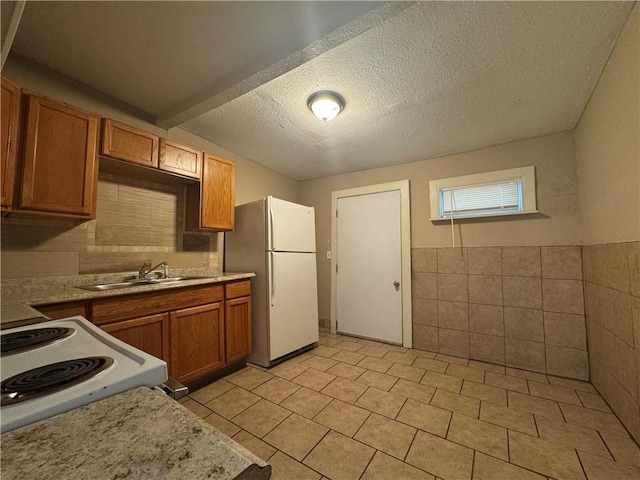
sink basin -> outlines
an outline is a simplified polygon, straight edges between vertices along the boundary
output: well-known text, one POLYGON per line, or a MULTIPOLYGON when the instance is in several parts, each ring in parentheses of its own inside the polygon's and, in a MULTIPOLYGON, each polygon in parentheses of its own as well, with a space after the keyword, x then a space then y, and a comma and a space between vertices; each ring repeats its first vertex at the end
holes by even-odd
POLYGON ((148 285, 168 283, 178 282, 191 280, 212 278, 213 277, 201 276, 180 276, 178 277, 159 278, 147 279, 134 279, 121 282, 117 282, 91 285, 83 285, 76 287, 82 289, 96 291, 101 291, 134 287, 141 285, 148 285))
POLYGON ((154 282, 148 279, 137 279, 128 281, 109 283, 89 285, 83 285, 76 287, 81 289, 98 291, 115 289, 128 288, 133 287, 139 285, 147 285, 154 282))
POLYGON ((163 283, 183 281, 191 280, 204 279, 213 278, 206 276, 179 276, 177 277, 173 277, 153 279, 148 280, 147 282, 152 284, 157 283, 163 283))

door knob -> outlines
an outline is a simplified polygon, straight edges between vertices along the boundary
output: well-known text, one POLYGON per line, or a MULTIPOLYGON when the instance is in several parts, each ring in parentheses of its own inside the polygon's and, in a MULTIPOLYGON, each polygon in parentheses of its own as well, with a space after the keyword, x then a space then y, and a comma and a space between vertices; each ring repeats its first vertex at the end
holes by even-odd
POLYGON ((398 290, 399 292, 400 282, 400 281, 396 280, 393 284, 397 292, 398 290))

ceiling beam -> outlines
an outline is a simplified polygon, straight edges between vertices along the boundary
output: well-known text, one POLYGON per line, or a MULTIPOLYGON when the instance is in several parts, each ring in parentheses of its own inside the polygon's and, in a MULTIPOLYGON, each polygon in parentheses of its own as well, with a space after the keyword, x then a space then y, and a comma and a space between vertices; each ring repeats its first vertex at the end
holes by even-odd
POLYGON ((158 115, 155 122, 161 128, 168 129, 179 125, 227 103, 296 68, 320 55, 333 49, 363 33, 395 16, 416 2, 387 2, 304 47, 260 70, 254 70, 249 66, 234 77, 229 79, 223 84, 217 84, 202 94, 170 109, 158 115))

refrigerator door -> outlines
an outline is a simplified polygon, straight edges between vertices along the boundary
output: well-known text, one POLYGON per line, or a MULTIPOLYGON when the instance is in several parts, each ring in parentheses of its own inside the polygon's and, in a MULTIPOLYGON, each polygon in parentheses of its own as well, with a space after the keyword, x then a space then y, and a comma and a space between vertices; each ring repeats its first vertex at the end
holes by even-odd
POLYGON ((296 252, 315 252, 315 213, 313 208, 270 197, 267 197, 268 250, 273 251, 296 252))
POLYGON ((317 290, 316 267, 316 257, 314 253, 269 252, 269 259, 270 268, 268 297, 270 334, 270 342, 269 355, 271 361, 315 342, 319 341, 317 290))

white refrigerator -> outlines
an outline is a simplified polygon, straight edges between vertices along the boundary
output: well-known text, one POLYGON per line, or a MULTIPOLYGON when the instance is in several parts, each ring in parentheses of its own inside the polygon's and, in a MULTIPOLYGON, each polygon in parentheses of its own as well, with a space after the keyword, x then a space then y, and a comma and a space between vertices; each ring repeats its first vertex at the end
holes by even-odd
POLYGON ((252 281, 252 352, 247 361, 261 366, 268 367, 293 354, 307 350, 319 341, 315 233, 315 213, 313 208, 286 201, 269 196, 260 200, 235 207, 235 230, 225 234, 225 270, 229 272, 248 271, 256 272, 256 276, 252 281))

